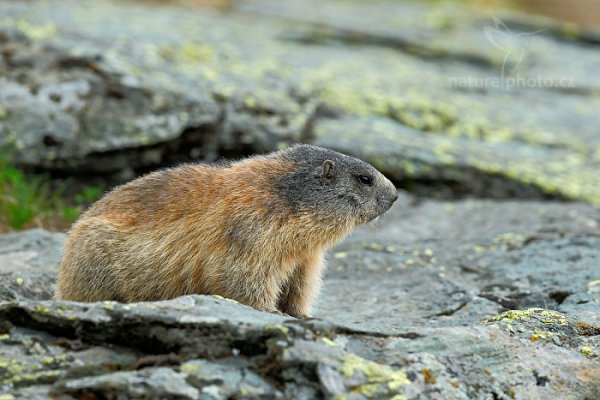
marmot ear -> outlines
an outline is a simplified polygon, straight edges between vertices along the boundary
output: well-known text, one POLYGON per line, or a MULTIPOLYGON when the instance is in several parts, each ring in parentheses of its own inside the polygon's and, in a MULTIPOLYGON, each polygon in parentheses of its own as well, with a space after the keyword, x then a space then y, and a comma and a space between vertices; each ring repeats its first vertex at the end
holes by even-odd
POLYGON ((328 183, 334 178, 336 172, 335 167, 335 162, 331 160, 325 160, 322 165, 321 168, 321 177, 323 181, 323 182, 328 183))

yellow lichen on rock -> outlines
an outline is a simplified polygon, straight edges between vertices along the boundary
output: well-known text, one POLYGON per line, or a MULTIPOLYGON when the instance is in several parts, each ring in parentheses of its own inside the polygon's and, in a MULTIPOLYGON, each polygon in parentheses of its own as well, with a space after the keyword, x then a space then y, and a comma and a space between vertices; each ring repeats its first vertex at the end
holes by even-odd
POLYGON ((184 373, 188 374, 197 378, 201 378, 200 372, 200 368, 197 364, 190 362, 189 362, 182 364, 180 367, 180 371, 184 373))
POLYGON ((580 353, 585 356, 589 358, 590 358, 595 355, 595 354, 592 348, 588 346, 581 346, 579 349, 580 353))
POLYGON ((539 308, 532 308, 525 310, 510 310, 490 319, 489 321, 503 322, 518 321, 534 317, 534 316, 545 324, 550 324, 567 325, 568 321, 564 315, 558 312, 551 310, 547 310, 539 308))
POLYGON ((263 329, 266 332, 278 332, 283 334, 287 334, 289 332, 289 328, 286 327, 281 325, 265 325, 263 329))
POLYGON ((355 386, 350 389, 353 392, 359 393, 368 398, 378 395, 384 394, 385 392, 394 394, 401 397, 393 397, 399 400, 405 398, 398 393, 403 386, 410 384, 410 381, 404 371, 394 370, 390 368, 362 358, 352 354, 342 357, 342 364, 336 367, 336 370, 340 372, 345 378, 349 378, 359 374, 364 375, 366 382, 362 384, 355 386))

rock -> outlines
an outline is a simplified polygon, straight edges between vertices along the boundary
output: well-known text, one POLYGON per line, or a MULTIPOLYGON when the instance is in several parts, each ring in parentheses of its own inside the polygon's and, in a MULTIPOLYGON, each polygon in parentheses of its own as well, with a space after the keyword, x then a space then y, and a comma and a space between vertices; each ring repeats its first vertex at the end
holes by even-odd
POLYGON ((20 233, 11 233, 0 236, 0 280, 3 284, 0 288, 0 301, 15 299, 22 297, 32 299, 50 299, 53 295, 56 276, 56 268, 62 253, 62 247, 65 235, 58 233, 52 233, 39 229, 35 229, 20 233))
POLYGON ((0 252, 5 261, 18 260, 26 250, 38 254, 26 260, 20 274, 26 280, 40 268, 48 273, 47 280, 36 282, 37 291, 9 284, 13 276, 1 275, 2 285, 10 288, 12 295, 0 307, 0 393, 18 398, 79 398, 83 396, 112 397, 119 393, 134 398, 225 398, 304 399, 345 397, 349 399, 426 398, 440 399, 533 398, 600 398, 600 304, 597 269, 600 209, 576 203, 469 200, 451 202, 419 200, 403 193, 397 203, 374 227, 364 226, 331 253, 324 289, 316 308, 317 319, 298 320, 285 315, 260 312, 230 300, 209 296, 187 296, 163 302, 129 304, 57 302, 46 300, 38 293, 51 293, 62 235, 39 230, 0 236, 0 252))
POLYGON ((355 3, 260 0, 235 2, 226 12, 168 4, 143 5, 99 0, 90 5, 71 0, 43 2, 28 7, 19 2, 3 1, 0 6, 0 68, 0 142, 13 143, 19 165, 78 173, 117 174, 123 178, 156 166, 189 159, 213 160, 221 157, 273 150, 297 141, 326 145, 371 161, 396 182, 416 192, 448 197, 469 194, 491 197, 568 198, 600 204, 598 136, 596 131, 600 81, 595 68, 600 59, 593 36, 547 20, 494 12, 495 20, 463 8, 387 2, 366 5, 355 3), (514 35, 534 32, 522 59, 509 57, 485 34, 502 28, 514 35))
POLYGON ((180 371, 186 374, 189 381, 194 382, 194 386, 202 387, 202 392, 215 398, 221 398, 226 399, 238 396, 244 397, 265 398, 269 397, 273 398, 281 396, 280 392, 251 370, 248 365, 234 359, 226 362, 212 362, 205 360, 192 360, 185 363, 180 366, 180 371))
POLYGON ((548 341, 561 346, 577 349, 584 355, 589 356, 598 353, 600 342, 594 336, 600 335, 600 324, 588 323, 579 319, 569 318, 565 315, 556 311, 534 308, 523 310, 511 310, 490 319, 485 323, 492 327, 506 330, 510 334, 525 338, 533 342, 540 340, 548 341))
POLYGON ((76 398, 92 393, 109 398, 142 398, 159 399, 163 398, 184 399, 198 399, 200 395, 199 391, 186 383, 184 376, 168 368, 148 368, 138 372, 118 372, 95 377, 84 378, 68 381, 58 386, 57 394, 68 394, 76 398))
POLYGON ((600 298, 597 291, 600 213, 598 209, 573 203, 557 203, 473 200, 449 203, 430 201, 413 204, 412 198, 404 196, 386 215, 375 229, 367 227, 354 234, 334 251, 329 262, 326 286, 320 301, 318 315, 363 329, 367 318, 371 329, 398 333, 408 331, 414 326, 470 325, 498 314, 505 309, 548 308, 576 314, 587 320, 597 323, 600 315, 600 298), (339 302, 340 298, 361 299, 356 302, 339 302))
POLYGON ((328 146, 370 161, 402 187, 434 197, 481 196, 497 200, 428 201, 403 193, 395 207, 373 227, 364 227, 330 253, 325 287, 315 310, 318 319, 297 320, 286 315, 263 313, 224 298, 194 295, 161 302, 129 304, 51 301, 64 235, 37 230, 0 235, 0 398, 110 398, 417 399, 600 398, 600 210, 582 203, 503 200, 499 198, 574 199, 600 204, 597 110, 600 105, 597 40, 589 33, 574 35, 558 23, 503 13, 499 22, 461 8, 389 2, 365 5, 356 2, 240 1, 221 11, 163 3, 36 1, 0 1, 0 143, 13 146, 15 162, 24 167, 73 173, 127 176, 178 160, 219 158, 274 150, 299 141, 328 146), (512 32, 535 32, 523 60, 508 59, 485 35, 503 25, 512 32), (509 87, 518 77, 542 79, 509 87))

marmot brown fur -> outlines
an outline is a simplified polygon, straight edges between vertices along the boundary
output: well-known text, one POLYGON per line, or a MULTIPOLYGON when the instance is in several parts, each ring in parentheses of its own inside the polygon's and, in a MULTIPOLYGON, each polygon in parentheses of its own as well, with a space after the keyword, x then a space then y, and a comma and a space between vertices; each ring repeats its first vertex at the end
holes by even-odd
POLYGON ((293 316, 310 316, 310 309, 320 286, 324 251, 345 237, 354 226, 374 219, 389 209, 398 196, 394 185, 372 166, 360 160, 323 148, 307 145, 297 145, 285 150, 221 165, 190 164, 151 173, 115 189, 91 206, 71 228, 60 266, 56 298, 79 301, 114 300, 124 302, 163 300, 187 294, 213 294, 233 299, 261 310, 285 312, 293 316))

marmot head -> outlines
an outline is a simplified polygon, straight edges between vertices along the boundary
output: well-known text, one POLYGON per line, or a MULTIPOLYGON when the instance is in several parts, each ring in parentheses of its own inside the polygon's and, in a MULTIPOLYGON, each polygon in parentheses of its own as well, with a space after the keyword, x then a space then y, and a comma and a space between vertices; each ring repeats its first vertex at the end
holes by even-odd
POLYGON ((296 145, 276 154, 285 160, 294 164, 293 170, 289 173, 283 175, 277 185, 277 190, 287 204, 294 209, 301 211, 315 212, 317 217, 329 220, 333 218, 343 221, 350 221, 356 224, 368 222, 385 213, 398 197, 396 189, 391 182, 371 165, 358 159, 327 149, 310 145, 296 145))

